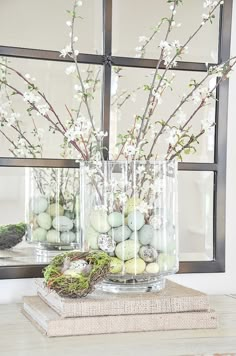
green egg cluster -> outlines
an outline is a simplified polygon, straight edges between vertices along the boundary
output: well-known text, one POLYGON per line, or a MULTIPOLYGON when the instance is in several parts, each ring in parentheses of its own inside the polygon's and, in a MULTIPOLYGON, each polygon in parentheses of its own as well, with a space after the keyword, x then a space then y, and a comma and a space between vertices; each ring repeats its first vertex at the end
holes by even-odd
POLYGON ((79 228, 79 212, 76 206, 71 210, 65 209, 61 204, 57 202, 53 202, 45 196, 38 196, 30 200, 30 208, 32 213, 30 222, 31 230, 31 241, 35 243, 35 242, 39 242, 50 246, 63 244, 64 245, 71 245, 69 244, 74 243, 78 240, 79 228))
POLYGON ((160 218, 156 216, 152 219, 147 219, 144 213, 136 209, 140 199, 130 199, 125 206, 124 211, 114 211, 109 213, 104 210, 95 210, 90 213, 90 225, 86 232, 86 238, 88 246, 93 250, 102 250, 111 256, 111 262, 110 273, 113 275, 117 274, 128 275, 155 274, 165 273, 176 268, 177 261, 175 255, 175 242, 167 240, 161 229, 160 218))

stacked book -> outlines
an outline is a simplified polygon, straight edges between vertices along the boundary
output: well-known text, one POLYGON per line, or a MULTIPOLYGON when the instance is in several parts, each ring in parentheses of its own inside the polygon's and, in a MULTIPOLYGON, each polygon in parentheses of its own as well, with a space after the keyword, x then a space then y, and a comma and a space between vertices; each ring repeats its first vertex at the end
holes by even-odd
POLYGON ((51 291, 44 285, 43 280, 37 280, 37 284, 38 296, 24 298, 23 309, 23 313, 48 337, 112 333, 151 331, 165 330, 196 329, 202 328, 207 329, 217 327, 217 317, 215 311, 210 309, 208 298, 205 294, 167 280, 166 288, 160 292, 151 292, 138 294, 134 293, 111 294, 102 292, 97 290, 85 298, 77 299, 62 298, 56 293, 51 291))

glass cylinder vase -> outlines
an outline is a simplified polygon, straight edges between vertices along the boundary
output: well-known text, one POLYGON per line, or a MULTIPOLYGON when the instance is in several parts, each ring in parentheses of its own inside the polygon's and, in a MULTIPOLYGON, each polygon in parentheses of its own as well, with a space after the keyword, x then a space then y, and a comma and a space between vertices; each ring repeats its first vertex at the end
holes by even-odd
POLYGON ((81 238, 84 250, 102 250, 111 256, 111 268, 106 280, 98 287, 105 291, 116 292, 161 290, 165 285, 165 276, 176 273, 178 269, 177 209, 177 163, 173 161, 134 161, 130 162, 112 161, 103 161, 101 162, 82 162, 80 168, 80 183, 81 207, 80 211, 81 233, 81 238))
POLYGON ((76 249, 80 247, 80 230, 79 212, 80 208, 79 185, 79 169, 63 168, 26 168, 26 222, 28 227, 27 236, 27 241, 35 246, 37 255, 48 256, 53 256, 61 251, 76 249))

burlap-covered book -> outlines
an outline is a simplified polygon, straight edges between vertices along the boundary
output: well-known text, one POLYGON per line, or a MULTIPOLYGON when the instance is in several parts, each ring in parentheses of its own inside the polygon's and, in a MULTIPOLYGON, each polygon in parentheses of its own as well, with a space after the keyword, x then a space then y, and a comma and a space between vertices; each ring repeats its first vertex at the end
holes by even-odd
POLYGON ((23 312, 44 334, 50 337, 61 336, 86 335, 112 333, 140 332, 145 331, 176 330, 184 329, 215 328, 217 327, 217 317, 215 311, 186 312, 182 313, 149 314, 102 316, 67 318, 62 318, 39 297, 35 296, 36 297, 24 297, 23 312))
POLYGON ((159 292, 143 293, 138 294, 134 293, 120 293, 122 294, 105 293, 97 290, 85 298, 77 299, 63 298, 46 288, 42 279, 36 280, 38 295, 52 308, 62 317, 93 316, 140 314, 175 313, 193 311, 204 311, 209 310, 209 303, 207 295, 198 291, 188 288, 168 280, 166 282, 166 288, 159 292))

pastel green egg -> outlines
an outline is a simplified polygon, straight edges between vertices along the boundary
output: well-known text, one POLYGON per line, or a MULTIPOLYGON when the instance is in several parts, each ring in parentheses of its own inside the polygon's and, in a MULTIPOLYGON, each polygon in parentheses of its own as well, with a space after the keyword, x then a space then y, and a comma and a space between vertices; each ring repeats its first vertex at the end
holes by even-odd
POLYGON ((125 215, 128 215, 136 209, 136 207, 143 201, 140 198, 136 197, 131 197, 133 198, 129 198, 126 202, 124 210, 125 215))
POLYGON ((44 213, 40 213, 37 217, 37 222, 40 227, 46 230, 49 230, 50 229, 52 224, 52 220, 49 214, 42 212, 44 213))
POLYGON ((153 239, 154 229, 152 225, 145 224, 139 231, 139 240, 142 245, 147 245, 151 243, 153 239))
POLYGON ((126 262, 125 263, 125 272, 129 274, 133 274, 135 275, 143 273, 145 271, 146 265, 144 261, 142 259, 138 258, 136 259, 132 259, 126 262))
POLYGON ((57 231, 53 229, 49 230, 47 233, 47 237, 46 235, 47 242, 52 243, 59 243, 60 241, 60 233, 57 231))
POLYGON ((125 226, 121 226, 116 228, 111 229, 108 233, 110 237, 111 236, 113 240, 117 242, 121 242, 128 239, 131 234, 131 231, 128 226, 124 225, 125 226))
POLYGON ((38 242, 42 242, 46 240, 47 231, 44 229, 40 227, 36 228, 32 233, 32 241, 38 242))
POLYGON ((139 241, 139 232, 137 231, 133 231, 130 236, 129 239, 132 240, 139 241))
POLYGON ((144 224, 145 223, 144 216, 141 212, 137 211, 134 211, 128 215, 128 225, 130 229, 134 231, 136 230, 140 230, 144 224))
POLYGON ((98 242, 99 232, 95 231, 91 226, 87 228, 85 235, 85 240, 86 240, 88 244, 88 248, 95 249, 95 250, 99 249, 98 242))
POLYGON ((108 217, 106 212, 102 210, 93 210, 90 216, 90 221, 92 228, 98 232, 103 233, 107 233, 110 229, 111 227, 108 222, 108 217))
POLYGON ((64 208, 59 204, 57 203, 53 203, 55 204, 50 204, 47 210, 47 213, 51 216, 53 217, 58 216, 62 216, 64 213, 64 208))
POLYGON ((157 230, 153 229, 153 237, 150 242, 149 242, 152 247, 159 251, 161 251, 165 250, 166 242, 166 234, 164 234, 164 230, 163 229, 157 230))
POLYGON ((72 220, 65 216, 56 216, 53 220, 52 224, 54 228, 55 229, 61 232, 64 232, 72 230, 73 226, 73 224, 72 220))
POLYGON ((111 257, 110 268, 110 273, 114 274, 122 272, 124 264, 121 260, 115 257, 111 257))
POLYGON ((113 213, 109 214, 108 219, 108 223, 109 223, 111 227, 118 227, 122 225, 123 215, 119 212, 111 212, 113 213))
POLYGON ((115 253, 118 258, 125 261, 133 258, 137 256, 140 246, 140 244, 139 243, 132 240, 128 240, 121 242, 116 246, 115 253))
POLYGON ((64 243, 70 243, 75 242, 76 238, 76 237, 75 233, 71 231, 66 231, 68 232, 62 232, 60 236, 60 241, 64 243))
POLYGON ((155 274, 159 272, 160 269, 158 263, 152 262, 154 263, 151 263, 147 264, 146 268, 146 272, 149 273, 155 273, 155 274))
POLYGON ((45 212, 48 207, 48 203, 47 199, 43 196, 39 196, 37 197, 32 199, 31 203, 32 209, 32 210, 34 213, 35 214, 39 214, 43 212, 45 212))
POLYGON ((78 271, 70 269, 68 269, 62 274, 65 276, 69 278, 79 278, 81 275, 82 274, 78 272, 78 271))

